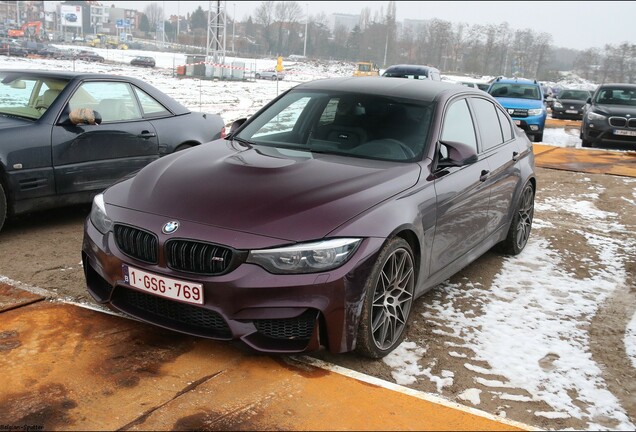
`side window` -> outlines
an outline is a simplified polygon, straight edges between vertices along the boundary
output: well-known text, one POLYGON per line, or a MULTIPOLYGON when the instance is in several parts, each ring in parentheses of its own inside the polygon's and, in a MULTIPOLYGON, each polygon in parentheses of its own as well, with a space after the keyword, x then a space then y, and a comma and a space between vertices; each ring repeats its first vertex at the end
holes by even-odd
POLYGON ((336 116, 339 100, 339 98, 331 98, 327 104, 319 120, 319 125, 333 124, 336 116))
POLYGON ((494 104, 487 100, 479 98, 472 98, 471 100, 475 110, 475 114, 479 127, 479 131, 481 139, 481 143, 484 151, 488 150, 499 145, 504 142, 502 134, 501 127, 498 117, 497 112, 494 104))
POLYGON ((161 117, 171 115, 171 114, 166 108, 153 98, 143 91, 136 87, 133 87, 135 92, 141 103, 141 107, 143 112, 144 117, 161 117))
POLYGON ((294 127, 301 114, 309 102, 311 97, 303 97, 285 108, 280 112, 253 135, 253 137, 267 137, 268 135, 291 131, 294 127))
POLYGON ((500 109, 496 109, 497 114, 499 118, 500 123, 503 134, 504 142, 513 139, 513 132, 509 116, 500 109))
POLYGON ((465 98, 452 103, 445 114, 441 137, 441 141, 453 141, 462 143, 471 146, 477 151, 477 147, 475 131, 473 121, 465 98))
POLYGON ((81 85, 76 91, 69 101, 69 108, 72 110, 79 108, 91 108, 97 111, 102 117, 102 122, 116 122, 136 120, 142 118, 141 113, 131 87, 128 83, 118 82, 88 82, 81 85))

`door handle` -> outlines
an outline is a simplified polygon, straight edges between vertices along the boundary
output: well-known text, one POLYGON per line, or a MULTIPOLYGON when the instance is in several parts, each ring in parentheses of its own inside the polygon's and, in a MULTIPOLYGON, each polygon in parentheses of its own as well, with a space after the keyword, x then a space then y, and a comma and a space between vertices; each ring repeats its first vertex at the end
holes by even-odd
POLYGON ((145 139, 155 137, 157 136, 156 133, 147 131, 143 131, 138 135, 136 136, 139 138, 143 138, 145 139))
POLYGON ((480 181, 483 182, 487 180, 489 176, 490 172, 491 171, 486 170, 482 170, 481 172, 480 181))
POLYGON ((516 162, 517 160, 518 162, 519 157, 519 153, 515 151, 513 153, 512 160, 516 162))

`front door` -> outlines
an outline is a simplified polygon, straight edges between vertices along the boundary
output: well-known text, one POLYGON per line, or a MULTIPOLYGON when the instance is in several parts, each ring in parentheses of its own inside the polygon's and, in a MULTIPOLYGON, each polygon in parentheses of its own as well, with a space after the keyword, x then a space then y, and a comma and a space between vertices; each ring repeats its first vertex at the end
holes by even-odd
POLYGON ((102 116, 102 123, 98 125, 54 125, 52 133, 52 156, 57 194, 78 192, 101 191, 129 173, 136 171, 159 157, 157 133, 151 123, 143 119, 133 88, 129 83, 116 81, 90 81, 80 85, 68 101, 70 111, 79 108, 92 108, 102 116))

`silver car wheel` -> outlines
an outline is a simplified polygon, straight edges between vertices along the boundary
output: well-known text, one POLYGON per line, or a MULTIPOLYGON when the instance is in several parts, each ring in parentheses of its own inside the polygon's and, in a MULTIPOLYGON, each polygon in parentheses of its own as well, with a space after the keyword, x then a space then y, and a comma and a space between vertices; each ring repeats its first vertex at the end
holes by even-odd
POLYGON ((414 278, 414 268, 412 256, 407 250, 401 248, 394 251, 387 259, 380 273, 373 296, 371 316, 371 330, 375 345, 382 350, 386 350, 390 348, 400 339, 405 328, 413 300, 414 278))

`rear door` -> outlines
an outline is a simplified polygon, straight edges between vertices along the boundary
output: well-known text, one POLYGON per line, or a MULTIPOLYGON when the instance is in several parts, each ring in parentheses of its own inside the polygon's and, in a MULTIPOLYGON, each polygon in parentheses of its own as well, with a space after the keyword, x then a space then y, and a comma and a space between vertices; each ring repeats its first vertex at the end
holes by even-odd
POLYGON ((520 171, 516 162, 520 156, 520 149, 517 147, 510 118, 499 108, 493 103, 485 98, 473 97, 470 101, 476 120, 479 139, 479 147, 482 157, 488 164, 488 172, 484 179, 484 186, 490 190, 490 200, 486 230, 486 236, 490 235, 507 222, 512 200, 516 189, 520 181, 520 171))
POLYGON ((103 120, 100 125, 57 125, 53 127, 52 138, 52 156, 57 194, 103 190, 125 175, 138 170, 159 157, 157 134, 152 124, 144 119, 133 86, 125 81, 104 81, 88 81, 81 84, 70 98, 68 104, 69 111, 79 108, 92 108, 101 114, 103 120))

